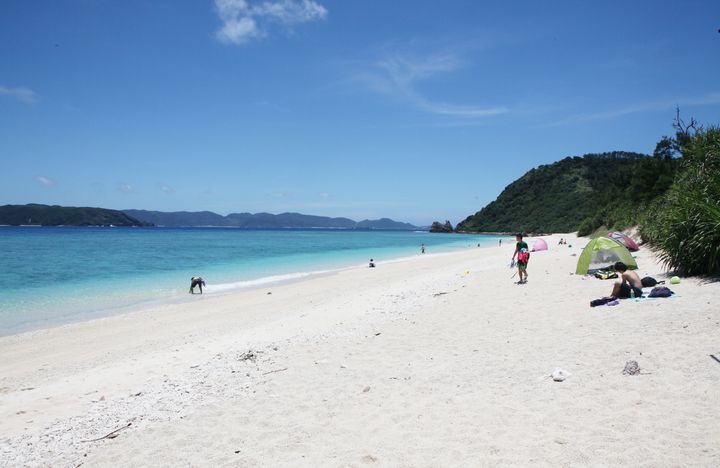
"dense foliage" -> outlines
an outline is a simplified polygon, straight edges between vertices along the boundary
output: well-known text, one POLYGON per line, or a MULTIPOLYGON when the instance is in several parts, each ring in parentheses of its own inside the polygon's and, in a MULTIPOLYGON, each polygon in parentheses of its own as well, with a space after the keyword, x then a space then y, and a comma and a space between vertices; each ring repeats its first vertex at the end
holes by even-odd
POLYGON ((652 215, 646 217, 641 226, 642 235, 657 249, 660 257, 668 268, 679 270, 688 275, 720 273, 720 127, 711 127, 690 132, 682 127, 676 140, 678 148, 682 155, 680 170, 674 183, 664 196, 655 202, 652 207, 652 215))
POLYGON ((26 205, 8 205, 0 206, 0 225, 31 225, 54 226, 64 225, 69 226, 143 226, 149 224, 140 221, 120 211, 100 208, 80 207, 65 207, 34 204, 26 205))
POLYGON ((564 232, 579 231, 581 235, 587 235, 601 226, 620 228, 635 224, 637 219, 653 199, 664 193, 672 183, 678 164, 671 147, 662 146, 652 156, 626 152, 614 152, 598 154, 588 154, 582 157, 568 157, 558 162, 533 169, 511 184, 492 202, 480 211, 461 222, 457 227, 458 231, 507 232, 564 232))

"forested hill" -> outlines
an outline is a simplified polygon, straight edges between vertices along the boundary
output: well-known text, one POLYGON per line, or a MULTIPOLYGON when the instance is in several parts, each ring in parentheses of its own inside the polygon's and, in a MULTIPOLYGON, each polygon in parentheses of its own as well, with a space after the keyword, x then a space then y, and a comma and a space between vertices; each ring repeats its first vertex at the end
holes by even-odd
POLYGON ((100 208, 82 207, 71 207, 53 206, 38 204, 28 204, 26 205, 8 205, 0 206, 0 225, 30 225, 53 226, 146 226, 150 224, 138 220, 120 211, 100 208))
POLYGON ((602 225, 610 227, 633 224, 633 218, 656 197, 663 194, 672 183, 678 164, 675 158, 660 155, 650 156, 637 153, 620 152, 589 154, 580 157, 569 157, 552 164, 540 166, 531 170, 505 188, 495 200, 457 225, 457 231, 504 232, 568 232, 579 231, 584 235, 602 225))

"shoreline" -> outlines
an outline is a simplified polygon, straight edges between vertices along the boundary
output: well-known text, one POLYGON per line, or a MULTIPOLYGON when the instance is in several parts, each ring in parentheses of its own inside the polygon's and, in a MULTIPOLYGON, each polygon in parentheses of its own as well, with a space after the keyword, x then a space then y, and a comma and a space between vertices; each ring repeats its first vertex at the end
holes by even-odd
MULTIPOLYGON (((247 291, 251 291, 300 283, 318 278, 336 275, 343 272, 368 269, 367 265, 357 265, 320 270, 307 271, 269 276, 243 281, 205 286, 203 294, 188 294, 171 297, 146 300, 134 304, 120 305, 112 308, 113 312, 99 315, 91 313, 76 315, 76 319, 64 322, 51 323, 44 325, 24 327, 14 330, 0 330, 0 339, 13 336, 65 327, 132 314, 138 314, 160 308, 179 306, 192 303, 193 296, 216 297, 232 296, 247 291)), ((472 250, 498 247, 493 245, 488 245, 479 247, 465 247, 433 253, 399 257, 375 262, 379 266, 416 261, 425 258, 436 258, 461 253, 467 250, 472 250)))
MULTIPOLYGON (((362 465, 376 461, 382 465, 572 464, 595 462, 639 465, 718 464, 719 410, 710 396, 720 383, 720 366, 706 356, 716 351, 720 314, 712 305, 720 286, 689 279, 674 287, 679 297, 664 300, 624 301, 617 307, 589 308, 589 300, 606 295, 612 283, 571 275, 580 249, 573 235, 544 236, 551 250, 531 254, 529 284, 513 285, 507 265, 513 246, 476 248, 381 265, 373 269, 360 267, 280 285, 211 296, 197 296, 190 303, 159 306, 139 312, 0 337, 0 432, 3 444, 0 465, 110 466, 160 464, 275 466, 362 465), (623 377, 622 366, 633 358, 647 374, 623 377), (564 383, 546 377, 558 366, 572 374, 564 383), (117 438, 84 443, 124 426, 117 438), (572 248, 554 246, 559 237, 570 237, 572 248)), ((652 253, 640 250, 640 274, 663 277, 652 253)))
MULTIPOLYGON (((86 281, 77 284, 82 288, 79 296, 74 293, 75 284, 57 292, 54 308, 61 313, 42 313, 51 306, 30 303, 30 305, 17 305, 16 311, 10 303, 5 311, 9 319, 6 325, 0 328, 0 336, 8 336, 20 333, 133 312, 144 309, 182 303, 191 300, 187 297, 185 284, 179 287, 168 282, 168 278, 161 278, 160 284, 145 287, 139 283, 139 278, 133 277, 124 279, 130 285, 124 285, 111 281, 107 284, 92 285, 86 281), (94 290, 109 290, 115 295, 111 300, 103 298, 101 294, 88 292, 94 290), (15 313, 28 315, 29 319, 22 322, 10 319, 15 313), (99 303, 90 307, 85 305, 99 303)), ((258 269, 259 265, 252 265, 249 276, 241 264, 234 267, 237 271, 234 276, 227 271, 221 270, 215 271, 220 277, 206 287, 205 293, 209 295, 225 294, 248 289, 269 287, 306 278, 335 273, 342 270, 362 267, 363 263, 357 261, 358 252, 343 260, 323 259, 321 255, 304 259, 300 264, 287 263, 273 266, 274 272, 268 271, 267 267, 258 269)), ((404 261, 417 255, 409 253, 407 248, 397 248, 393 251, 383 252, 385 248, 380 247, 378 254, 388 255, 387 259, 375 258, 376 262, 404 261)), ((454 252, 468 248, 457 241, 433 247, 437 253, 454 252)), ((39 299, 47 302, 47 291, 42 291, 39 299)), ((207 277, 213 273, 207 272, 201 276, 207 277)), ((34 291, 28 290, 26 294, 37 293, 34 291)))

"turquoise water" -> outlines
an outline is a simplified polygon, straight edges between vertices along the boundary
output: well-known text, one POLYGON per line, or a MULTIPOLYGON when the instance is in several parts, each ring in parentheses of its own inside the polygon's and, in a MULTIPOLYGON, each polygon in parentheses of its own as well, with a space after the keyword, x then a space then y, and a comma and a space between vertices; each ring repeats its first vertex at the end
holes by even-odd
POLYGON ((190 276, 202 275, 207 283, 206 293, 211 294, 302 276, 312 272, 324 271, 366 264, 371 257, 378 262, 420 254, 420 245, 425 243, 428 254, 496 242, 497 236, 432 234, 423 232, 317 230, 246 230, 215 228, 139 228, 1 227, 0 232, 0 282, 3 286, 0 295, 0 334, 4 334, 117 313, 140 305, 187 299, 190 276))

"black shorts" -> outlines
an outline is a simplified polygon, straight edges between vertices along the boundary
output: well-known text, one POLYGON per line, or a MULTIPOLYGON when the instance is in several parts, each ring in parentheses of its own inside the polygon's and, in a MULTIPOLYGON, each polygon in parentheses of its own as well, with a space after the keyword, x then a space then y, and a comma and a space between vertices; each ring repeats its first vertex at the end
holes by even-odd
POLYGON ((637 298, 642 297, 642 290, 638 288, 633 288, 627 283, 622 283, 618 295, 618 297, 622 299, 626 299, 631 297, 631 290, 634 289, 635 297, 637 298))

